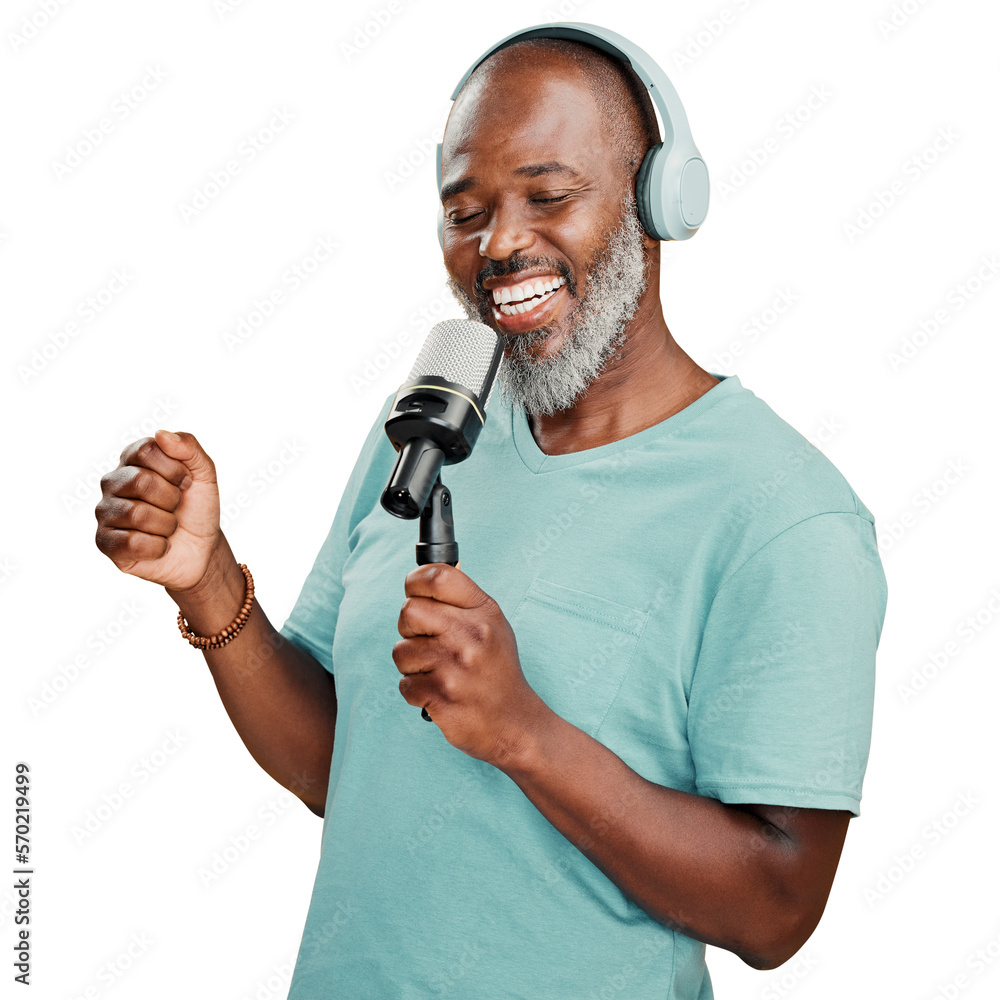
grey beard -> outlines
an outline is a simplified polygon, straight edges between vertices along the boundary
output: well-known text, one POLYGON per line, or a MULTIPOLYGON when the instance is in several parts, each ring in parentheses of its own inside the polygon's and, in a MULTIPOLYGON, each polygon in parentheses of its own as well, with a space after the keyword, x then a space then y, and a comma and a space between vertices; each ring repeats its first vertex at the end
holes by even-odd
MULTIPOLYGON (((636 216, 634 199, 630 196, 623 206, 623 214, 619 226, 610 233, 604 246, 595 252, 586 274, 586 292, 571 315, 569 328, 559 351, 552 357, 532 358, 530 349, 548 337, 553 330, 543 325, 536 330, 506 338, 505 356, 497 375, 497 382, 505 399, 512 405, 521 405, 530 414, 549 415, 571 408, 604 370, 609 361, 620 358, 619 348, 625 343, 627 328, 647 284, 644 233, 636 216)), ((487 322, 491 305, 485 305, 486 316, 455 280, 449 277, 448 284, 470 319, 487 322)))

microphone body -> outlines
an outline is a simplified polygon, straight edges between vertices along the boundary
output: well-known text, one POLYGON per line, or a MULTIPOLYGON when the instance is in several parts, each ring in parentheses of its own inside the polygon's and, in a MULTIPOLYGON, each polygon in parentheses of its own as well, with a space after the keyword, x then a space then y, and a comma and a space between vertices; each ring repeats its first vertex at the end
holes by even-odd
POLYGON ((438 324, 431 330, 408 377, 397 392, 385 424, 386 433, 399 455, 380 501, 386 510, 398 517, 414 519, 420 516, 444 465, 454 464, 468 457, 485 422, 486 408, 503 354, 503 339, 485 324, 466 320, 449 320, 438 324))

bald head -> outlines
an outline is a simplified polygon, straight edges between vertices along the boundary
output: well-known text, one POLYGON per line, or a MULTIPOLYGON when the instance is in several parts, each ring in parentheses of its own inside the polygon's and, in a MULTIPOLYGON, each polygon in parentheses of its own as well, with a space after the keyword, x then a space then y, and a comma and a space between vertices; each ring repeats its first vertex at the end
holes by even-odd
POLYGON ((505 75, 522 71, 536 71, 543 65, 572 70, 584 81, 598 108, 601 125, 608 144, 618 154, 618 165, 630 178, 634 176, 649 148, 660 141, 659 130, 654 109, 647 88, 627 64, 588 44, 557 38, 532 38, 519 40, 494 53, 480 64, 465 83, 456 100, 458 106, 462 95, 471 88, 478 92, 502 90, 505 75))

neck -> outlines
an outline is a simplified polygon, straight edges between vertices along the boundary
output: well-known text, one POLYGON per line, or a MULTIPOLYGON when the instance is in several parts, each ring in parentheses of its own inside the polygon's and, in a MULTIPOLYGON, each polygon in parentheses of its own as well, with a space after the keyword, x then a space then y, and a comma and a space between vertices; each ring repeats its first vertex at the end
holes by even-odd
POLYGON ((717 379, 699 366, 675 342, 664 320, 658 299, 658 271, 652 277, 630 323, 619 357, 612 361, 571 408, 551 415, 528 414, 532 436, 542 452, 550 455, 571 453, 600 446, 629 436, 656 424, 685 408, 718 383, 717 379))

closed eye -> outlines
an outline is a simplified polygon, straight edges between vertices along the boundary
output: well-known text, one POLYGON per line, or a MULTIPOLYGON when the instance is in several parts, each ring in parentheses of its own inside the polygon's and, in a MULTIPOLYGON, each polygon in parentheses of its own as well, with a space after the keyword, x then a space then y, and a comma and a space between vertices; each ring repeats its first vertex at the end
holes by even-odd
MULTIPOLYGON (((569 197, 572 192, 567 192, 560 196, 556 196, 544 198, 534 198, 530 199, 533 203, 540 204, 548 204, 557 203, 562 201, 569 197)), ((481 213, 477 211, 467 216, 461 217, 448 216, 448 221, 453 224, 461 224, 477 217, 481 213)))

